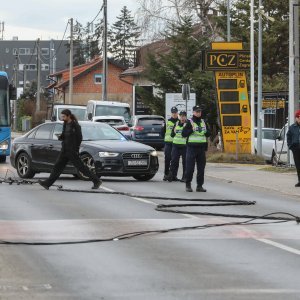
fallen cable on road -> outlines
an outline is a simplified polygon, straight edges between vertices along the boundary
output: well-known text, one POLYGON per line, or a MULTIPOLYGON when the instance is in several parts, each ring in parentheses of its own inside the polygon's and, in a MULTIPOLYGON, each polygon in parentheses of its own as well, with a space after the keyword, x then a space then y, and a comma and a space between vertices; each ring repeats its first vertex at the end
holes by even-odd
MULTIPOLYGON (((294 221, 298 224, 300 223, 300 217, 286 212, 277 212, 266 214, 261 216, 230 214, 186 211, 182 210, 175 210, 176 207, 203 207, 220 206, 243 205, 255 205, 256 201, 235 200, 219 199, 180 198, 170 197, 160 197, 144 195, 138 195, 126 192, 85 190, 73 189, 67 189, 60 185, 53 185, 57 187, 58 191, 65 192, 104 194, 122 195, 130 197, 171 201, 200 202, 202 203, 176 204, 158 204, 156 208, 157 211, 173 213, 188 214, 210 216, 216 216, 236 218, 247 218, 248 220, 237 222, 232 222, 200 225, 196 226, 181 227, 158 230, 141 231, 131 232, 105 239, 94 239, 73 241, 57 242, 34 242, 12 241, 8 241, 0 240, 0 244, 11 245, 65 245, 93 243, 124 240, 143 235, 158 234, 187 230, 206 229, 216 227, 239 225, 253 225, 279 223, 294 221), (267 220, 263 222, 253 222, 258 220, 267 220)), ((0 178, 0 183, 5 183, 10 185, 15 184, 20 185, 37 184, 39 181, 26 180, 9 177, 0 178)))

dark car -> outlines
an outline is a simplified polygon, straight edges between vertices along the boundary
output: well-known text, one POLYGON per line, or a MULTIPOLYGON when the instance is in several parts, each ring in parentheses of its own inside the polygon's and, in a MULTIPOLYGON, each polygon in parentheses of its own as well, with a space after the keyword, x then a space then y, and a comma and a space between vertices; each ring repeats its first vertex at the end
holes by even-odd
MULTIPOLYGON (((157 153, 152 147, 148 146, 128 140, 115 129, 108 125, 103 123, 88 122, 80 122, 83 138, 80 149, 80 156, 86 165, 99 176, 131 176, 138 180, 144 181, 149 180, 154 177, 159 168, 157 153)), ((17 169, 18 175, 22 178, 33 178, 36 173, 44 172, 50 173, 61 149, 61 141, 58 140, 58 136, 62 133, 63 124, 61 122, 43 123, 23 136, 15 139, 13 143, 10 157, 12 166, 17 169)), ((63 173, 78 176, 82 179, 87 179, 70 164, 66 166, 63 173)))
POLYGON ((162 133, 162 128, 164 124, 164 119, 162 116, 154 115, 137 115, 132 117, 131 121, 129 123, 131 135, 131 140, 139 142, 151 146, 157 149, 161 149, 164 145, 164 139, 162 133))

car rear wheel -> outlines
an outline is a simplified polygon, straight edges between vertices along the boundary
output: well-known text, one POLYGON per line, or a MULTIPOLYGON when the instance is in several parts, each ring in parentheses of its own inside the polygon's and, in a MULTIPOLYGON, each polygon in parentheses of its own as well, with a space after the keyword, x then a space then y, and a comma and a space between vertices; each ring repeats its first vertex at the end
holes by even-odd
MULTIPOLYGON (((95 164, 93 158, 88 154, 84 154, 80 156, 83 162, 88 168, 91 172, 95 173, 95 164)), ((78 172, 78 176, 81 180, 85 180, 86 181, 90 180, 89 177, 85 176, 84 174, 79 171, 78 172)))
POLYGON ((156 174, 152 174, 148 175, 134 175, 133 178, 139 181, 147 181, 152 179, 155 175, 156 174))
POLYGON ((20 178, 33 178, 35 174, 35 173, 32 168, 32 165, 31 160, 28 154, 24 152, 25 153, 21 153, 17 158, 16 165, 17 172, 20 178))
POLYGON ((273 166, 277 166, 278 164, 278 158, 275 152, 273 151, 272 153, 271 162, 273 166))

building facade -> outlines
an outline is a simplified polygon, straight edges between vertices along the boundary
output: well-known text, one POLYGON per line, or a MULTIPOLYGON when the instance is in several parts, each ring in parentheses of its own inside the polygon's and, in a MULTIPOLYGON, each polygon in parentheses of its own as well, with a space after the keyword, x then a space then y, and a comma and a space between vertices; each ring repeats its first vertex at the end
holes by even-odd
POLYGON ((41 83, 42 88, 48 86, 51 82, 48 76, 60 70, 65 69, 69 61, 69 55, 67 51, 67 45, 68 41, 64 40, 40 40, 38 45, 37 40, 19 40, 16 38, 13 40, 0 40, 0 70, 7 72, 11 82, 13 81, 15 86, 19 87, 23 87, 25 82, 37 81, 38 57, 40 57, 41 83), (14 82, 17 78, 17 83, 14 82))

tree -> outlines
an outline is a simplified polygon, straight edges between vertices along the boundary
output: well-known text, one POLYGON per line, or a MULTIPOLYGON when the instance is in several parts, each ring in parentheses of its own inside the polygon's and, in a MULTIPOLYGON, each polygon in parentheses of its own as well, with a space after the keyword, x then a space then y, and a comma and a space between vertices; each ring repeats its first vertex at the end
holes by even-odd
POLYGON ((138 38, 140 34, 139 28, 135 23, 130 11, 124 6, 121 11, 121 15, 117 17, 118 21, 113 24, 109 32, 111 44, 109 47, 109 51, 112 55, 115 60, 125 66, 132 66, 134 63, 134 55, 138 42, 138 38))
MULTIPOLYGON (((263 16, 262 18, 263 32, 263 69, 264 83, 268 82, 269 87, 272 88, 269 84, 273 83, 274 88, 285 86, 286 79, 285 78, 288 72, 289 46, 288 42, 289 34, 288 29, 289 9, 289 5, 288 1, 276 0, 263 0, 264 10, 267 14, 275 19, 273 23, 263 16)), ((232 40, 242 41, 245 49, 250 49, 250 8, 249 1, 237 0, 232 3, 231 14, 231 32, 232 40)), ((220 33, 225 39, 226 29, 227 28, 226 21, 227 9, 223 0, 222 2, 217 5, 222 16, 216 19, 220 29, 220 33)), ((258 29, 255 30, 255 39, 257 42, 258 29)), ((258 7, 258 0, 255 0, 255 7, 258 7)), ((256 20, 258 17, 256 13, 256 20)))
POLYGON ((211 109, 215 106, 213 98, 213 81, 212 74, 201 70, 201 52, 208 44, 208 40, 195 32, 195 28, 190 17, 184 17, 180 25, 173 24, 168 32, 165 37, 166 49, 163 54, 149 55, 148 64, 146 71, 146 75, 159 91, 157 95, 148 97, 144 94, 143 102, 148 105, 153 109, 153 102, 159 104, 155 110, 164 113, 165 93, 181 93, 181 84, 189 83, 191 87, 192 91, 196 93, 196 103, 202 105, 210 111, 210 122, 215 118, 216 112, 211 109))
POLYGON ((213 10, 215 0, 136 0, 139 4, 139 8, 137 13, 139 22, 137 23, 142 29, 143 34, 142 38, 147 42, 160 39, 164 36, 163 32, 173 23, 182 24, 184 17, 191 17, 192 21, 200 25, 202 35, 205 35, 209 37, 213 40, 216 35, 216 27, 210 14, 213 10))

